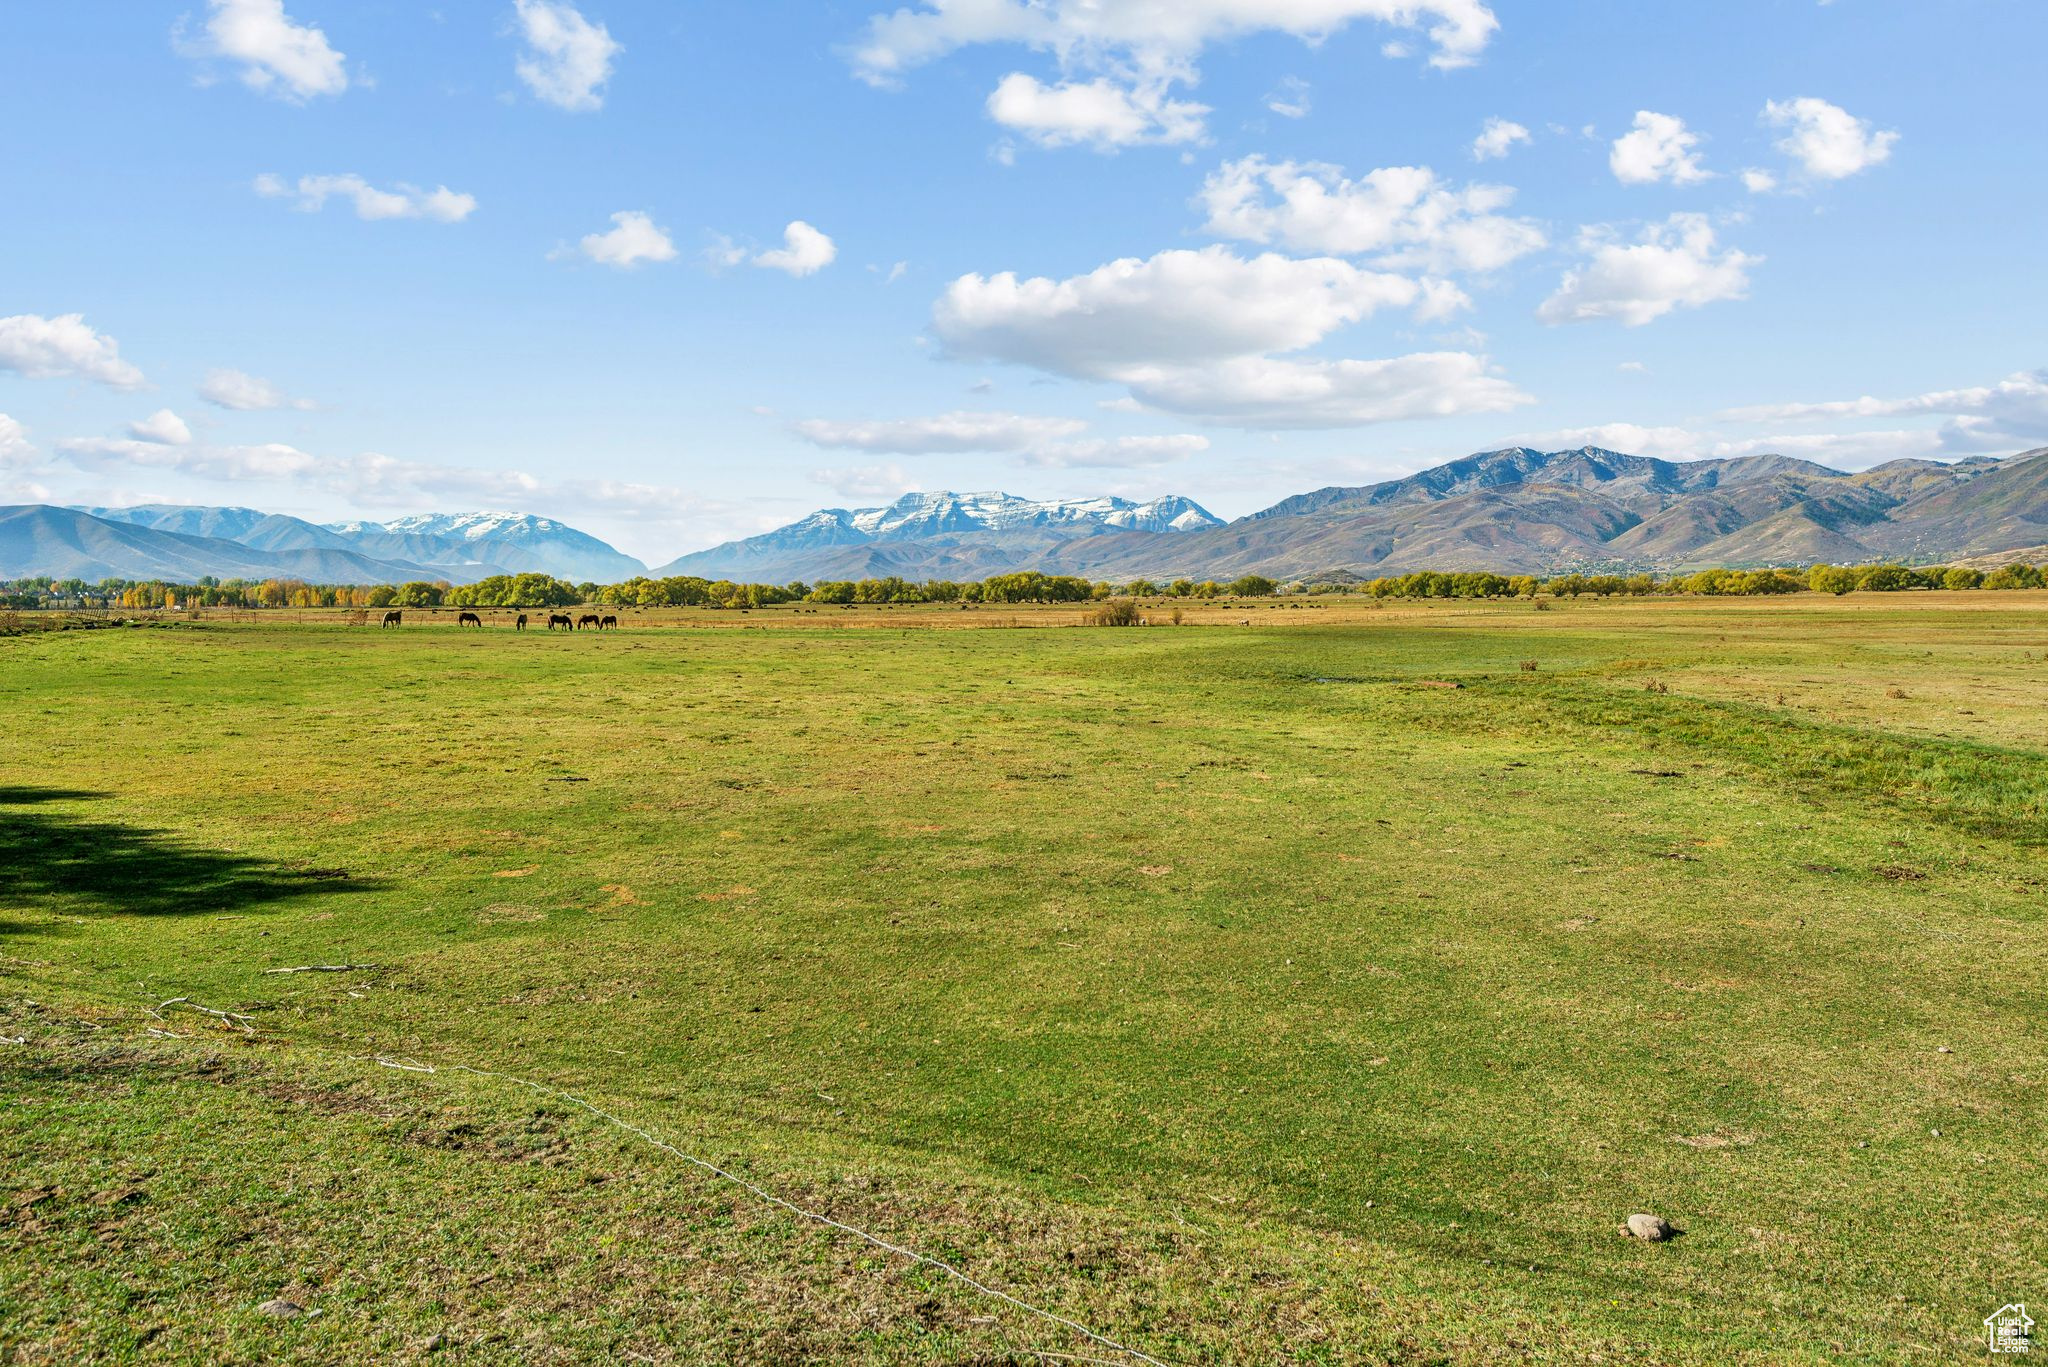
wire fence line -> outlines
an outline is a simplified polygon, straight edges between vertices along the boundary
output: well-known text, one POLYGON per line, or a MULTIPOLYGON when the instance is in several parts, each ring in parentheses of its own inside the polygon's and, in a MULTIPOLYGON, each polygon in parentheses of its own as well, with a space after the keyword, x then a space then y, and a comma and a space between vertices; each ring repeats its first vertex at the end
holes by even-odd
POLYGON ((435 1067, 372 1056, 379 1065, 412 1071, 455 1072, 511 1083, 579 1108, 646 1143, 742 1189, 767 1204, 786 1210, 802 1219, 839 1230, 884 1251, 939 1272, 980 1293, 1043 1320, 1067 1328, 1094 1343, 1152 1367, 1170 1367, 1164 1361, 982 1281, 954 1265, 883 1238, 868 1231, 797 1204, 710 1161, 688 1153, 643 1128, 570 1093, 511 1074, 459 1064, 435 1067))
MULTIPOLYGON (((959 1267, 797 1203, 711 1161, 689 1153, 648 1130, 581 1097, 514 1074, 458 1063, 436 1065, 378 1054, 346 1056, 352 1061, 372 1063, 383 1068, 421 1074, 462 1073, 496 1082, 509 1083, 578 1108, 601 1121, 805 1221, 842 1232, 891 1255, 934 1270, 985 1297, 996 1300, 1047 1323, 1060 1326, 1095 1344, 1148 1367, 1173 1367, 1168 1362, 983 1281, 959 1267)), ((213 1018, 218 1025, 254 1034, 246 1016, 202 1006, 186 998, 176 998, 159 1004, 150 1014, 163 1021, 165 1009, 181 1006, 213 1018)))

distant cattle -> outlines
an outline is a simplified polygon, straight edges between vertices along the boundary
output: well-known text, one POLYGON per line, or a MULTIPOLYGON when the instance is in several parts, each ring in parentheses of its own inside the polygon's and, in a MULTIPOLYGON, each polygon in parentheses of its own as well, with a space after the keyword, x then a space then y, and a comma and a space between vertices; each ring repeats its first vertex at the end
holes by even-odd
POLYGON ((606 615, 600 620, 599 627, 602 630, 615 630, 618 626, 618 620, 616 616, 606 615))
POLYGON ((574 621, 570 616, 563 614, 551 614, 548 619, 548 630, 553 631, 558 628, 574 631, 574 621))
POLYGON ((402 626, 402 612, 394 610, 386 613, 382 621, 382 626, 388 628, 402 626))
POLYGON ((458 616, 458 627, 467 626, 474 626, 481 629, 483 625, 481 618, 475 613, 464 611, 458 616))
POLYGON ((522 613, 517 616, 515 626, 515 631, 523 631, 527 628, 528 622, 528 616, 522 613))
POLYGON ((579 618, 575 628, 579 630, 600 628, 601 624, 600 618, 594 614, 586 614, 579 618))

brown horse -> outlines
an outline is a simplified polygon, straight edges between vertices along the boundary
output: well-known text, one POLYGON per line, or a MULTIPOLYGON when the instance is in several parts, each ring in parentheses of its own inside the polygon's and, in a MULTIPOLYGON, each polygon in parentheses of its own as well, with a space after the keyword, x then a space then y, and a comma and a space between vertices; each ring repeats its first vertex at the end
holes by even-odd
POLYGON ((481 618, 475 613, 464 611, 458 616, 458 627, 473 625, 480 629, 483 625, 481 618))
POLYGON ((528 618, 524 613, 517 615, 515 626, 515 631, 523 631, 527 628, 528 622, 528 618))
POLYGON ((577 625, 577 630, 592 629, 598 629, 601 625, 600 618, 594 614, 587 614, 579 618, 577 625))
POLYGON ((388 628, 402 626, 402 611, 393 610, 385 613, 381 626, 388 628))
POLYGON ((600 630, 615 630, 618 626, 618 621, 617 616, 607 615, 601 618, 599 625, 600 630))
POLYGON ((573 631, 575 626, 572 618, 565 614, 551 614, 548 619, 547 629, 552 632, 558 628, 573 631))

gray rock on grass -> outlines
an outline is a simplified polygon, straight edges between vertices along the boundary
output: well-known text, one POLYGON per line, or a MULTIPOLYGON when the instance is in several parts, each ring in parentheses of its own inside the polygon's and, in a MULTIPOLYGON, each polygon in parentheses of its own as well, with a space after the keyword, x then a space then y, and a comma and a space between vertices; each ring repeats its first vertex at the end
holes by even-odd
POLYGON ((1638 1213, 1630 1215, 1620 1232, 1639 1240, 1649 1242, 1662 1242, 1670 1239, 1677 1231, 1662 1217, 1647 1213, 1638 1213))

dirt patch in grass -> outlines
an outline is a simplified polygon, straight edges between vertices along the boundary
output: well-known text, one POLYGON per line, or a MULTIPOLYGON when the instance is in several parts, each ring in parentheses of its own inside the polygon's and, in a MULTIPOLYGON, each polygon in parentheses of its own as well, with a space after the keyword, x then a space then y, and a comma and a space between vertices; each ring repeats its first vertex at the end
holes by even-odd
POLYGON ((547 919, 547 912, 541 909, 517 904, 500 903, 487 906, 475 914, 478 924, 487 925, 514 923, 535 923, 547 919))
POLYGON ((1674 1142, 1697 1150, 1713 1150, 1746 1147, 1756 1142, 1758 1136, 1752 1133, 1717 1130, 1697 1135, 1676 1137, 1674 1142))

